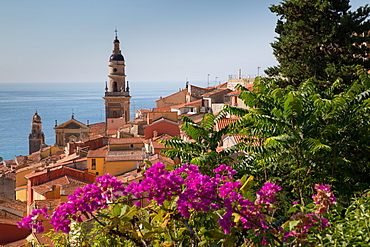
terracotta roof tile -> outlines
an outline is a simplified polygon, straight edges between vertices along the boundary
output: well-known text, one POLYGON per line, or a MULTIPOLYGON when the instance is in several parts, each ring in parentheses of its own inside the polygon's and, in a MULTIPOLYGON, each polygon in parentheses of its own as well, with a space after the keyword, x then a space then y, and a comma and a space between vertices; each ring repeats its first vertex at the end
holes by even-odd
POLYGON ((168 140, 172 139, 173 136, 169 135, 165 133, 166 134, 163 134, 153 138, 153 141, 168 140))
POLYGON ((110 155, 106 156, 106 162, 110 162, 125 161, 142 161, 143 159, 143 155, 110 155))
POLYGON ((202 99, 198 99, 200 100, 193 101, 186 103, 175 105, 171 106, 171 108, 175 108, 178 109, 185 107, 189 107, 200 106, 202 105, 202 99))
POLYGON ((58 178, 47 182, 40 185, 34 186, 32 188, 33 190, 42 195, 53 190, 55 188, 60 188, 66 186, 64 185, 72 184, 77 186, 75 187, 83 187, 87 185, 88 183, 89 182, 82 181, 71 177, 67 175, 65 175, 63 176, 58 178))
POLYGON ((27 206, 26 202, 24 202, 17 200, 12 199, 7 197, 0 196, 0 207, 4 208, 8 208, 13 209, 19 211, 25 212, 27 207, 27 206))
POLYGON ((107 146, 104 146, 95 150, 89 150, 88 153, 87 158, 102 158, 106 156, 107 154, 108 149, 107 146))
POLYGON ((171 112, 171 108, 169 107, 163 107, 159 108, 153 108, 153 112, 171 112))
POLYGON ((237 96, 242 92, 239 90, 235 90, 231 92, 226 95, 234 96, 237 96))
POLYGON ((226 88, 228 83, 226 82, 221 84, 220 84, 215 87, 217 88, 226 88))
POLYGON ((215 90, 208 93, 201 95, 204 97, 208 97, 213 95, 216 94, 220 93, 227 90, 231 90, 227 88, 219 88, 215 90))
POLYGON ((141 137, 133 137, 131 138, 110 138, 109 140, 109 144, 130 144, 139 143, 143 143, 145 139, 141 137))
POLYGON ((139 110, 135 110, 142 113, 153 112, 149 109, 137 109, 139 110))
POLYGON ((228 125, 232 123, 233 123, 239 119, 241 118, 239 117, 234 117, 232 118, 224 118, 218 121, 214 127, 215 130, 220 130, 224 128, 228 125))
POLYGON ((125 183, 129 183, 133 181, 133 180, 142 179, 143 177, 143 175, 136 169, 131 171, 130 171, 118 176, 117 175, 117 180, 122 182, 125 183))
POLYGON ((44 200, 34 200, 33 204, 36 210, 37 209, 38 209, 46 207, 50 209, 51 208, 55 208, 62 203, 61 199, 46 199, 44 200))
POLYGON ((159 154, 154 154, 156 155, 153 155, 149 157, 149 161, 154 162, 159 162, 170 165, 174 165, 175 163, 172 159, 163 155, 159 154))
POLYGON ((107 123, 103 122, 101 123, 97 123, 89 125, 90 129, 89 132, 90 136, 99 135, 103 135, 105 134, 106 124, 107 123))

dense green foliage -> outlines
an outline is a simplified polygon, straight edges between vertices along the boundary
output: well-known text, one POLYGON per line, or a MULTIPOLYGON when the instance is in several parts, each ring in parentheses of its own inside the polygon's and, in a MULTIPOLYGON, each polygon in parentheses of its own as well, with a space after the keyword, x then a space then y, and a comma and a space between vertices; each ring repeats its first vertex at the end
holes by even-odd
POLYGON ((268 69, 265 71, 269 76, 280 74, 288 79, 279 81, 280 86, 293 85, 297 88, 302 81, 312 78, 316 79, 315 83, 321 88, 326 88, 338 78, 342 78, 344 84, 350 85, 355 77, 353 73, 356 65, 361 65, 368 70, 370 69, 370 59, 364 60, 370 53, 370 47, 366 48, 365 42, 369 42, 370 18, 370 8, 368 5, 361 7, 355 11, 350 10, 349 0, 298 0, 284 0, 278 5, 272 5, 269 9, 279 17, 275 31, 279 35, 272 44, 273 52, 280 65, 268 69))
POLYGON ((243 117, 240 121, 240 133, 246 134, 245 143, 250 144, 242 149, 254 158, 250 174, 262 181, 273 181, 291 190, 294 196, 302 200, 312 192, 310 188, 317 183, 328 183, 334 185, 335 190, 339 191, 343 200, 348 201, 353 192, 362 190, 369 187, 370 161, 370 137, 369 133, 370 113, 369 103, 370 91, 370 77, 365 71, 359 70, 360 79, 341 93, 334 94, 336 87, 340 86, 341 81, 337 80, 330 88, 325 91, 319 90, 311 80, 306 81, 297 90, 293 90, 289 87, 283 89, 276 86, 273 80, 269 81, 256 82, 253 93, 240 87, 241 92, 240 97, 251 108, 247 110, 229 106, 224 109, 228 112, 243 117))
POLYGON ((199 165, 206 172, 213 169, 220 164, 231 164, 234 160, 238 160, 244 164, 244 156, 233 155, 238 151, 241 144, 225 149, 219 152, 216 150, 219 146, 224 136, 239 132, 238 131, 238 122, 233 123, 218 131, 215 128, 216 122, 225 117, 226 112, 221 112, 216 115, 209 113, 205 114, 200 124, 195 123, 189 118, 185 116, 181 117, 184 123, 181 128, 193 141, 186 141, 178 137, 174 137, 173 139, 160 141, 169 149, 167 150, 163 150, 160 152, 174 160, 178 160, 181 164, 188 163, 199 165))

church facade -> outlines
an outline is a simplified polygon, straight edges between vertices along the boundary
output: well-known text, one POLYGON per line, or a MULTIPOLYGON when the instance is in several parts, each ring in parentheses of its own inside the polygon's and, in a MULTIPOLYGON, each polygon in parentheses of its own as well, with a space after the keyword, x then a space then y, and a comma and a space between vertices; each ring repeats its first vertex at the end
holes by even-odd
POLYGON ((77 142, 89 137, 89 132, 90 128, 86 125, 78 121, 74 118, 74 115, 72 115, 72 118, 68 121, 59 125, 57 125, 54 127, 56 139, 55 145, 62 146, 66 146, 68 142, 69 143, 77 142))

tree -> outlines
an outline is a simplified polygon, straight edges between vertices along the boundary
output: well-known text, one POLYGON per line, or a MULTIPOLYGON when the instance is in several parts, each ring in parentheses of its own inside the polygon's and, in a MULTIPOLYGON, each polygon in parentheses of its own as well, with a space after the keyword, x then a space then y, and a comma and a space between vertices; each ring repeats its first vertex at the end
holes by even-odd
POLYGON ((225 107, 225 111, 241 117, 239 129, 246 137, 245 142, 250 144, 244 149, 254 160, 249 174, 254 175, 258 181, 271 181, 279 183, 293 193, 293 197, 300 198, 302 203, 309 195, 314 184, 319 183, 329 183, 334 185, 335 190, 339 191, 342 199, 347 203, 354 192, 362 191, 369 186, 368 175, 370 171, 370 160, 368 154, 370 150, 370 89, 370 78, 366 71, 360 70, 358 74, 361 80, 356 81, 344 92, 337 94, 332 92, 341 85, 340 79, 335 82, 325 91, 320 90, 310 79, 302 83, 297 90, 292 90, 292 87, 280 88, 270 82, 262 81, 256 81, 254 90, 252 92, 240 87, 241 93, 239 97, 251 108, 247 110, 229 106, 225 107))
POLYGON ((278 66, 268 68, 265 72, 270 76, 280 74, 288 79, 279 81, 280 86, 292 85, 297 88, 301 82, 311 78, 316 78, 315 82, 322 90, 328 88, 330 84, 339 78, 342 78, 344 84, 350 85, 356 77, 355 74, 355 65, 362 65, 366 70, 370 70, 370 46, 366 47, 366 41, 369 46, 370 32, 370 8, 368 5, 359 8, 355 11, 350 11, 349 0, 285 0, 279 5, 272 5, 269 9, 279 17, 275 31, 279 35, 272 44, 273 52, 279 63, 278 66))
MULTIPOLYGON (((195 141, 185 141, 178 137, 175 137, 170 140, 163 140, 160 142, 170 149, 160 151, 160 152, 174 160, 178 159, 182 163, 189 163, 199 165, 204 172, 211 170, 220 164, 232 164, 234 160, 232 156, 239 150, 242 143, 232 147, 219 151, 217 149, 222 141, 222 138, 226 135, 237 133, 237 128, 234 127, 238 125, 238 121, 230 124, 224 128, 218 131, 214 129, 215 126, 218 121, 225 117, 226 113, 225 111, 216 115, 209 113, 204 115, 201 124, 194 123, 189 117, 183 116, 182 119, 184 122, 181 128, 186 134, 195 141)), ((237 156, 236 159, 243 160, 243 156, 237 156)))

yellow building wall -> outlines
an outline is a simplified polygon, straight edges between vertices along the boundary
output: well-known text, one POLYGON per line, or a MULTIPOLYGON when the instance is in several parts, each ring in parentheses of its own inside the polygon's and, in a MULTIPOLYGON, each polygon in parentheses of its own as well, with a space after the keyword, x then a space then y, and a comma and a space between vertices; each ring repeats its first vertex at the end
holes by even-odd
POLYGON ((106 167, 106 173, 111 175, 116 176, 132 170, 136 169, 137 166, 135 166, 141 162, 138 161, 122 161, 118 162, 107 162, 106 167))
POLYGON ((88 171, 97 175, 97 176, 101 176, 105 174, 104 168, 105 162, 105 158, 87 158, 88 171), (95 159, 96 161, 96 169, 93 170, 92 167, 92 159, 95 159))
POLYGON ((51 148, 40 153, 42 159, 47 157, 51 155, 55 155, 58 151, 64 151, 63 149, 58 147, 59 146, 51 146, 53 147, 49 147, 51 148))
POLYGON ((15 191, 16 193, 16 200, 25 201, 27 201, 27 188, 21 188, 23 189, 19 189, 15 191))
POLYGON ((26 169, 28 170, 18 171, 16 173, 16 187, 18 187, 22 186, 27 185, 28 180, 25 177, 25 175, 29 174, 35 170, 33 169, 26 169))

